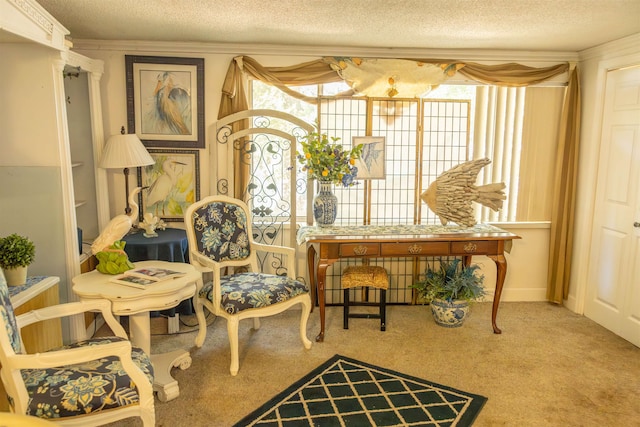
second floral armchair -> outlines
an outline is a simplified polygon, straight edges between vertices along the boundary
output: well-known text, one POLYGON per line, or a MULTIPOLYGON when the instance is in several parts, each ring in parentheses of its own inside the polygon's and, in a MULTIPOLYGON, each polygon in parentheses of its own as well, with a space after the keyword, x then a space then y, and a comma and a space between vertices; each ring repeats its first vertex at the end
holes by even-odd
MULTIPOLYGON (((213 280, 197 291, 196 304, 201 304, 215 315, 226 319, 231 353, 230 373, 236 375, 239 369, 238 338, 239 320, 252 318, 256 331, 260 326, 259 318, 278 314, 298 304, 302 306, 300 321, 300 337, 305 348, 310 349, 312 344, 306 334, 306 327, 311 308, 311 300, 307 285, 295 279, 295 249, 286 247, 261 244, 253 240, 250 210, 243 201, 224 196, 211 196, 191 205, 185 213, 185 223, 189 245, 190 262, 203 271, 213 271, 213 280), (286 277, 259 271, 257 251, 278 252, 286 261, 286 277)), ((199 347, 203 345, 207 328, 201 328, 195 344, 199 347)), ((202 319, 201 324, 207 323, 202 319)))

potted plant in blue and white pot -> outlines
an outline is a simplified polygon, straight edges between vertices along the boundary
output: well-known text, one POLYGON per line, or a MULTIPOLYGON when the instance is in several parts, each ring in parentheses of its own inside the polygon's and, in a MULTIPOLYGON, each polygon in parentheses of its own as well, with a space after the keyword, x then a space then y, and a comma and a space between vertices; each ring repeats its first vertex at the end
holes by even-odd
POLYGON ((332 191, 332 186, 336 185, 348 187, 354 185, 358 169, 354 166, 356 160, 362 155, 363 143, 349 149, 344 147, 336 142, 341 138, 333 137, 329 138, 326 134, 311 132, 301 141, 302 151, 297 151, 297 158, 302 167, 302 171, 307 171, 307 180, 318 180, 319 186, 318 193, 314 199, 313 208, 314 218, 318 226, 328 226, 334 224, 337 214, 337 198, 332 191))
POLYGON ((486 294, 484 286, 484 276, 477 273, 478 265, 465 266, 459 258, 452 261, 441 261, 438 268, 433 268, 429 264, 422 279, 414 283, 411 287, 417 290, 419 298, 425 303, 429 304, 435 321, 438 325, 448 327, 458 327, 462 325, 469 311, 470 303, 482 299, 486 294))

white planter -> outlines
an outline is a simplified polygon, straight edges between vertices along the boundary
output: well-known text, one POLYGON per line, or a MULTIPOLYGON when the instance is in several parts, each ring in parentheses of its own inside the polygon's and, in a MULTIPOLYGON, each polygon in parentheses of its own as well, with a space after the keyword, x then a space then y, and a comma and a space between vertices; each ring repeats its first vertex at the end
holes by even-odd
POLYGON ((4 275, 8 286, 18 286, 26 284, 27 274, 27 267, 17 267, 11 268, 3 269, 4 275))
POLYGON ((430 306, 435 322, 439 325, 445 327, 461 327, 466 316, 469 310, 469 302, 464 300, 447 301, 447 300, 436 299, 431 301, 430 306))

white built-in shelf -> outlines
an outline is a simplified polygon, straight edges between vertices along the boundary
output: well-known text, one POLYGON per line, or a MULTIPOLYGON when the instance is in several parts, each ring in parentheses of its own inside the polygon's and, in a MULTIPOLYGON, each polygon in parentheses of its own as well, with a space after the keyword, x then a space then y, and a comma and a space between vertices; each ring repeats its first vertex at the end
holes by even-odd
POLYGON ((77 208, 86 204, 88 202, 85 200, 76 200, 75 204, 75 208, 77 208))
POLYGON ((83 162, 75 162, 73 160, 71 164, 72 168, 75 168, 83 165, 83 162))
POLYGON ((80 255, 80 264, 81 264, 88 259, 92 255, 91 246, 90 244, 82 242, 82 252, 80 255))

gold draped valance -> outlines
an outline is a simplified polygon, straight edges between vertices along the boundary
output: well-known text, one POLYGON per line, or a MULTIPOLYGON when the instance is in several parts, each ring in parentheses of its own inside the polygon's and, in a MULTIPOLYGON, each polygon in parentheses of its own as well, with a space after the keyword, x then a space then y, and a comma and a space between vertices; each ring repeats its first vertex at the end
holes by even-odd
POLYGON ((285 67, 265 67, 249 56, 240 56, 234 58, 230 65, 223 85, 221 106, 218 116, 220 118, 247 108, 241 101, 231 102, 238 94, 246 99, 243 81, 243 74, 274 86, 293 97, 314 104, 318 101, 315 97, 308 97, 288 87, 295 86, 330 83, 344 80, 342 74, 353 76, 346 69, 360 69, 359 78, 374 82, 385 88, 381 93, 377 92, 374 96, 389 96, 383 92, 393 88, 393 83, 389 84, 389 78, 399 81, 405 80, 428 86, 438 85, 457 72, 472 80, 486 84, 502 86, 525 86, 539 83, 568 71, 569 63, 562 63, 548 67, 536 68, 514 63, 494 65, 486 65, 470 62, 435 59, 390 59, 335 57, 328 57, 285 67), (404 75, 386 70, 383 65, 397 65, 396 71, 421 69, 421 63, 429 72, 417 72, 413 74, 409 71, 404 75), (427 74, 433 75, 437 78, 431 82, 421 83, 418 78, 427 74), (362 70, 363 64, 376 71, 368 73, 362 70))

